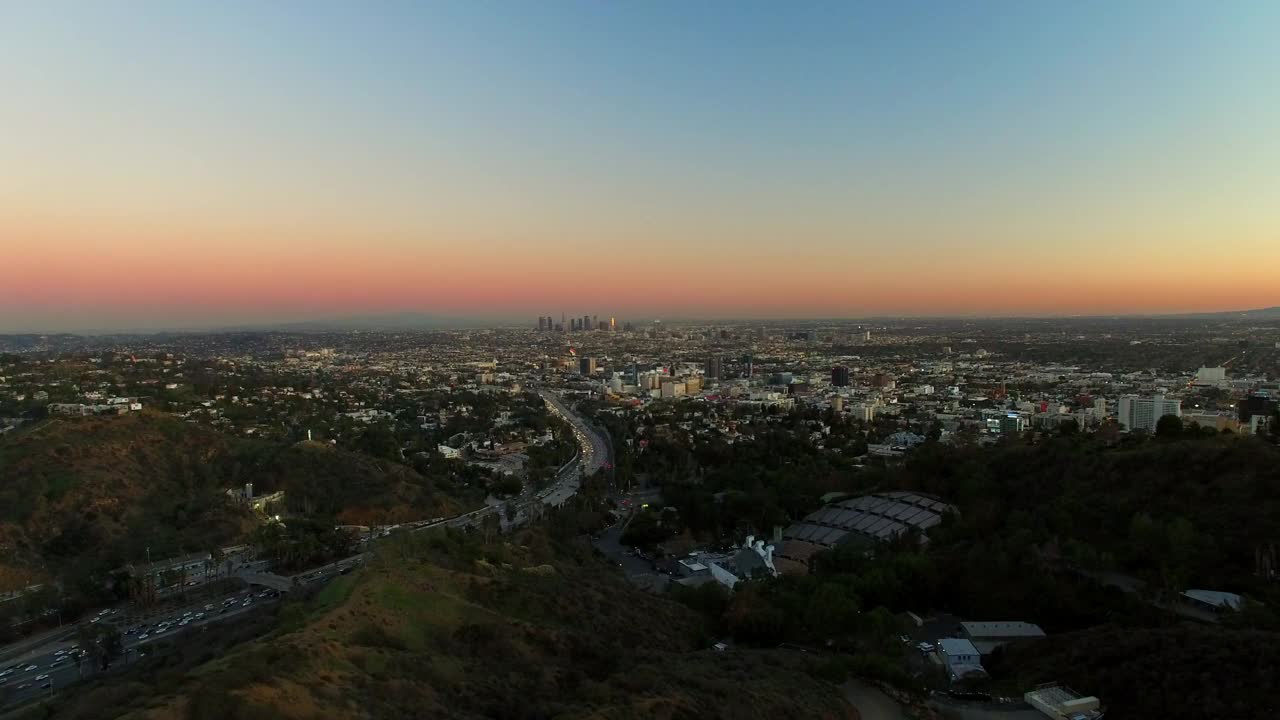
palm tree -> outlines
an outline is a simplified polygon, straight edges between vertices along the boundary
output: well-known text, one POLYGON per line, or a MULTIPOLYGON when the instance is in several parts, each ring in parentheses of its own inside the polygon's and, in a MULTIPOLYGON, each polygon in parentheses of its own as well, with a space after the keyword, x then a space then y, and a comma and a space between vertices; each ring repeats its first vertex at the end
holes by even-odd
POLYGON ((215 546, 210 550, 208 559, 206 559, 206 575, 212 570, 216 580, 218 570, 225 556, 220 547, 215 546))

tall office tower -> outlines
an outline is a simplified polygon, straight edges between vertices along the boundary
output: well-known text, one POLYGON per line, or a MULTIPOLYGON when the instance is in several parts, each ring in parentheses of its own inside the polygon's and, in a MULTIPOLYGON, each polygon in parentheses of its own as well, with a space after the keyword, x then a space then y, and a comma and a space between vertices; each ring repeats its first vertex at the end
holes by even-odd
POLYGON ((1181 416, 1181 400, 1170 400, 1161 395, 1155 395, 1151 397, 1143 397, 1136 395, 1125 395, 1120 398, 1117 415, 1117 419, 1122 428, 1127 431, 1142 430, 1153 433, 1160 418, 1166 415, 1181 416))
POLYGON ((540 332, 545 330, 545 318, 539 315, 538 322, 538 329, 540 332))
POLYGON ((600 324, 596 315, 592 315, 591 328, 592 330, 596 330, 601 329, 600 324))
POLYGON ((723 376, 723 358, 719 356, 713 356, 707 360, 705 368, 705 374, 708 379, 721 379, 723 376))
POLYGON ((833 386, 840 387, 846 387, 850 385, 850 371, 847 366, 837 365, 832 368, 832 377, 831 382, 833 386))
POLYGON ((585 331, 591 327, 591 321, 590 316, 584 315, 581 321, 580 328, 585 331))
POLYGON ((596 359, 593 357, 584 357, 580 359, 580 374, 585 375, 591 375, 595 373, 596 369, 596 359))
POLYGON ((746 376, 749 380, 753 377, 753 357, 750 355, 748 355, 745 360, 746 372, 746 376))
POLYGON ((611 332, 617 330, 616 317, 611 317, 609 321, 609 329, 611 332))

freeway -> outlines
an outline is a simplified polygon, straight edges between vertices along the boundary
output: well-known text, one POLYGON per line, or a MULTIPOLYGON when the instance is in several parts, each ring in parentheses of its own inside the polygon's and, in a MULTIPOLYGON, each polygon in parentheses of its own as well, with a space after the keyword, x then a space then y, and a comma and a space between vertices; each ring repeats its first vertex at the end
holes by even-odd
MULTIPOLYGON (((85 649, 73 639, 53 643, 0 669, 0 702, 6 705, 17 705, 44 695, 49 695, 80 680, 101 673, 85 649)), ((252 590, 242 590, 215 604, 193 605, 185 613, 175 609, 169 616, 151 618, 146 622, 126 628, 120 628, 124 654, 113 663, 113 668, 133 662, 148 654, 150 644, 176 635, 188 633, 209 624, 230 620, 236 616, 252 611, 257 603, 274 601, 279 594, 265 589, 255 594, 252 590)), ((115 617, 110 610, 99 616, 104 623, 115 617)))
MULTIPOLYGON (((127 664, 148 653, 148 644, 233 618, 251 611, 263 602, 275 602, 287 586, 325 581, 366 560, 368 550, 353 557, 288 577, 269 574, 265 561, 242 564, 232 576, 251 583, 270 586, 266 589, 240 590, 220 598, 203 598, 184 607, 168 603, 163 612, 144 614, 126 609, 107 609, 88 622, 112 623, 120 629, 125 652, 121 664, 127 664)), ((519 510, 516 524, 530 520, 521 505, 536 502, 556 508, 576 495, 583 479, 602 469, 611 460, 607 441, 564 403, 559 394, 546 390, 539 391, 550 411, 570 424, 580 450, 560 469, 552 485, 536 493, 528 491, 515 500, 500 502, 459 515, 386 528, 384 533, 400 529, 415 531, 438 527, 477 527, 487 515, 496 514, 508 528, 506 506, 510 502, 519 510)), ((9 659, 0 669, 0 706, 18 705, 52 693, 98 672, 82 649, 65 635, 50 635, 49 642, 26 651, 20 648, 21 657, 9 659), (83 653, 78 664, 74 654, 83 653)))
MULTIPOLYGON (((264 605, 278 601, 281 591, 270 588, 242 589, 216 597, 206 597, 184 604, 165 604, 161 612, 139 613, 128 608, 103 610, 91 622, 113 623, 121 633, 124 655, 113 663, 112 670, 145 657, 153 643, 181 635, 190 638, 194 631, 256 611, 264 605)), ((61 637, 0 666, 0 706, 18 705, 53 693, 99 672, 91 659, 82 654, 80 664, 76 662, 75 653, 84 653, 73 638, 61 637)), ((287 582, 290 587, 328 581, 362 563, 366 553, 290 576, 269 576, 287 582)), ((246 580, 253 576, 244 574, 236 576, 246 580)))
POLYGON ((581 486, 582 480, 602 469, 610 460, 610 451, 606 440, 567 406, 559 395, 549 390, 539 390, 540 394, 551 413, 567 422, 574 433, 579 449, 575 456, 559 470, 553 484, 533 494, 528 490, 513 500, 497 501, 483 508, 455 516, 408 524, 411 531, 442 527, 462 528, 479 526, 485 517, 497 514, 504 530, 530 521, 530 515, 527 506, 535 501, 550 507, 561 506, 575 495, 581 486), (515 509, 513 522, 508 520, 507 505, 515 509))

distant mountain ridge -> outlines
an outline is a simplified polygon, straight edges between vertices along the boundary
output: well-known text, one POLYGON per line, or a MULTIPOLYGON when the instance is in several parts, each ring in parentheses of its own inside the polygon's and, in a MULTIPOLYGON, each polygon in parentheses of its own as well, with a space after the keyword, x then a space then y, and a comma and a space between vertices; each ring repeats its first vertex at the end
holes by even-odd
POLYGON ((1206 313, 1195 313, 1173 314, 1165 317, 1192 319, 1232 319, 1255 320, 1275 320, 1280 319, 1280 305, 1271 307, 1238 311, 1226 311, 1206 313))

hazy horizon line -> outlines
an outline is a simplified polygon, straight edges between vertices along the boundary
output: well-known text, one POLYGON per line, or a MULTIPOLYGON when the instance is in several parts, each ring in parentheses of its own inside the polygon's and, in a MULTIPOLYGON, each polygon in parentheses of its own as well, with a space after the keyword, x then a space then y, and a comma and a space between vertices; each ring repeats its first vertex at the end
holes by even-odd
MULTIPOLYGON (((452 315, 410 310, 368 314, 273 320, 259 322, 188 324, 179 323, 137 326, 125 325, 58 329, 38 328, 0 328, 0 336, 37 335, 64 335, 87 336, 183 334, 217 334, 241 332, 340 332, 351 331, 503 329, 531 328, 537 324, 537 314, 528 318, 505 315, 452 315), (388 321, 397 317, 406 325, 398 328, 388 321)), ((861 315, 822 316, 814 315, 745 316, 739 317, 689 314, 665 315, 639 313, 618 322, 688 324, 715 323, 739 324, 762 323, 843 323, 915 320, 1060 320, 1097 319, 1193 319, 1274 312, 1280 319, 1280 305, 1261 308, 1164 312, 1060 313, 880 313, 861 315)), ((566 315, 568 319, 582 315, 566 315)))

